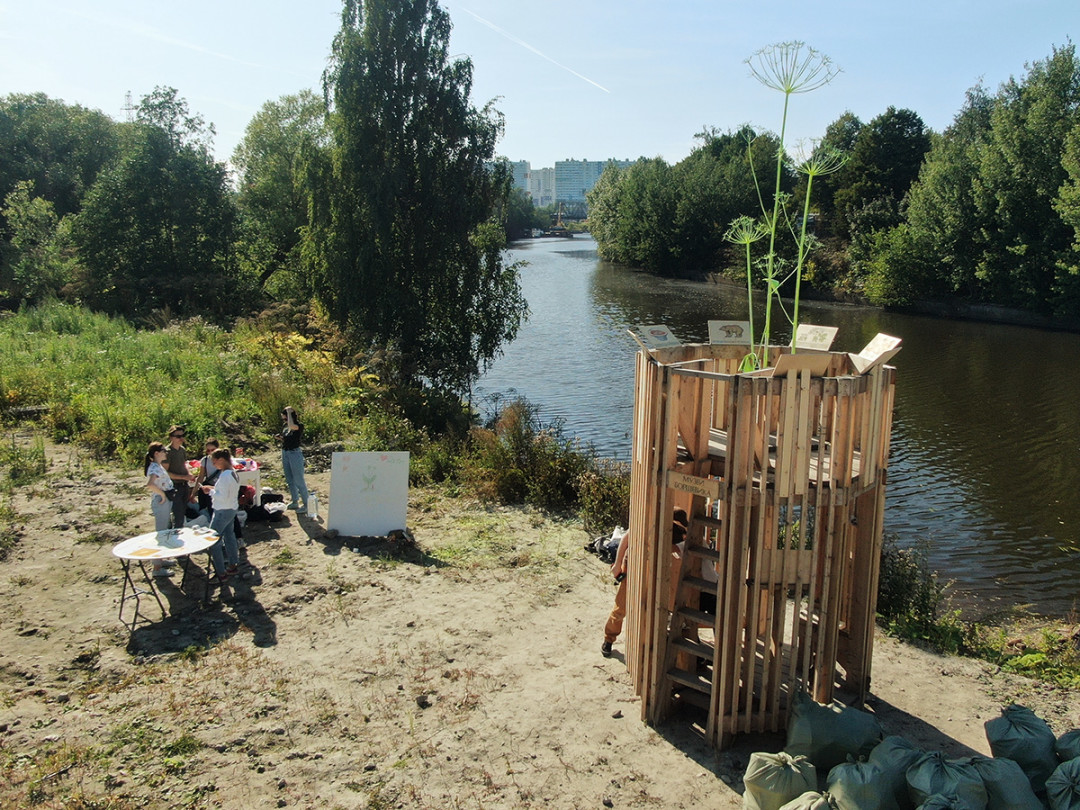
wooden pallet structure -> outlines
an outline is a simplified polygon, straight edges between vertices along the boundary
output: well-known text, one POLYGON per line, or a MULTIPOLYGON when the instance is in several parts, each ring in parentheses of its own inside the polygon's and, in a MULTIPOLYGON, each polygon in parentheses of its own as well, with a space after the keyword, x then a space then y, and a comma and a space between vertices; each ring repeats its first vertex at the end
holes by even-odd
MULTIPOLYGON (((647 722, 660 724, 681 700, 707 709, 707 737, 716 748, 726 747, 734 734, 783 729, 791 696, 803 689, 819 702, 830 702, 839 684, 863 702, 869 685, 896 369, 883 364, 857 375, 846 354, 832 353, 824 377, 803 369, 772 377, 737 373, 745 348, 720 345, 684 345, 638 352, 633 435, 626 661, 647 722), (690 523, 684 552, 675 554, 671 542, 673 511, 685 508, 690 523)), ((770 363, 789 350, 773 348, 770 363)))

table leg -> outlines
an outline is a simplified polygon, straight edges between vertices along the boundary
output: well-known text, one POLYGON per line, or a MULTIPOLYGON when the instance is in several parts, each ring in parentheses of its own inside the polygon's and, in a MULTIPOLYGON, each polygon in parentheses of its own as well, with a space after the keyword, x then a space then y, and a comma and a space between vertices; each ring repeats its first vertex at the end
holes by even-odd
POLYGON ((123 619, 124 606, 126 602, 131 599, 135 600, 134 610, 129 628, 130 632, 134 632, 135 627, 141 617, 145 622, 153 621, 141 612, 141 595, 148 593, 154 597, 162 614, 162 619, 166 618, 167 613, 151 577, 147 573, 143 562, 139 561, 139 569, 146 584, 145 588, 140 587, 131 576, 131 560, 121 560, 124 576, 119 613, 119 618, 123 624, 128 625, 123 619))

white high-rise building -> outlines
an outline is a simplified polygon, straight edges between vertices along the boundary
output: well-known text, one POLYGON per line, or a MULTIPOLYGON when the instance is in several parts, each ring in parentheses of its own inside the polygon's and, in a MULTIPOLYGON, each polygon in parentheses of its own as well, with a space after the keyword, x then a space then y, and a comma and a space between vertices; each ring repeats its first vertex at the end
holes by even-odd
POLYGON ((555 162, 555 193, 556 201, 565 202, 585 202, 586 194, 593 188, 608 165, 613 162, 620 170, 629 167, 632 162, 628 160, 618 160, 596 161, 567 159, 569 160, 555 162))

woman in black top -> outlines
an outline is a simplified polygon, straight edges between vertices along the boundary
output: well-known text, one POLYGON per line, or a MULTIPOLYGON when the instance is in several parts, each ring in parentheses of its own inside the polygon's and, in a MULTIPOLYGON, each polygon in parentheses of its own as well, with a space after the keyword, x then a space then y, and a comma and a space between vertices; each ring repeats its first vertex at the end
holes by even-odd
POLYGON ((300 447, 303 435, 303 426, 292 407, 285 407, 281 413, 283 421, 282 438, 282 461, 284 473, 291 500, 287 508, 294 510, 306 510, 308 499, 308 491, 306 485, 304 471, 304 458, 300 447))

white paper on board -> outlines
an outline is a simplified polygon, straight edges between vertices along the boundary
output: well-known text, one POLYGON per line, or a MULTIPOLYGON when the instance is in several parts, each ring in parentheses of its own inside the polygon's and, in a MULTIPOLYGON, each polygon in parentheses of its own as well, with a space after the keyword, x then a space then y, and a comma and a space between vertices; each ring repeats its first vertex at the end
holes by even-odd
POLYGON ((836 335, 838 328, 833 326, 825 326, 801 323, 798 327, 792 343, 796 350, 828 351, 836 335))
POLYGON ((408 490, 409 453, 401 451, 389 452, 336 452, 332 454, 330 489, 330 500, 327 518, 327 527, 347 536, 386 536, 390 531, 406 529, 408 490))

